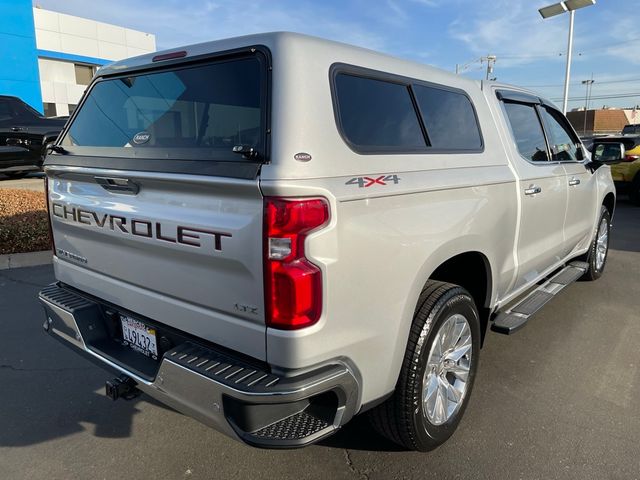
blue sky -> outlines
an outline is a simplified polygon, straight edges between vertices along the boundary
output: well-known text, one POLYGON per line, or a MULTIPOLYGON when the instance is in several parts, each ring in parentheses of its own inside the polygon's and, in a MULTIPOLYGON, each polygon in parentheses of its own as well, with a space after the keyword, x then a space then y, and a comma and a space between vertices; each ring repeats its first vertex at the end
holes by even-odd
MULTIPOLYGON (((44 8, 120 25, 155 34, 159 49, 251 33, 281 30, 296 31, 354 44, 454 71, 456 64, 470 64, 464 75, 473 78, 483 78, 484 73, 478 59, 487 54, 497 55, 494 74, 498 80, 531 88, 561 104, 568 23, 567 13, 544 21, 536 10, 557 0, 328 0, 320 1, 296 0, 36 0, 44 8)), ((576 12, 573 65, 569 108, 584 106, 585 88, 579 81, 594 77, 592 107, 640 105, 640 0, 598 0, 596 5, 576 12), (631 94, 625 98, 597 98, 625 95, 631 94)))

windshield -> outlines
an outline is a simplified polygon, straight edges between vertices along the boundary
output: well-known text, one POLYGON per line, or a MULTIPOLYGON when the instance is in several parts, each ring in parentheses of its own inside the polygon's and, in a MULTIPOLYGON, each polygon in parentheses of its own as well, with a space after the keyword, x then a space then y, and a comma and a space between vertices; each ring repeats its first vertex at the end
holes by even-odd
POLYGON ((115 78, 98 81, 90 91, 61 142, 65 148, 83 155, 134 156, 151 154, 156 158, 179 158, 242 161, 244 156, 232 153, 235 146, 242 146, 263 153, 264 101, 261 63, 255 56, 171 70, 115 78))
POLYGON ((628 125, 623 128, 622 133, 623 135, 630 134, 636 134, 640 133, 640 125, 628 125))
POLYGON ((626 150, 630 150, 634 149, 640 145, 640 136, 630 136, 618 137, 609 136, 593 139, 599 143, 620 143, 624 144, 626 150))
POLYGON ((20 100, 17 100, 16 103, 17 110, 23 110, 19 113, 26 113, 30 116, 36 116, 34 117, 42 118, 42 114, 37 111, 31 107, 31 106, 24 102, 20 100))

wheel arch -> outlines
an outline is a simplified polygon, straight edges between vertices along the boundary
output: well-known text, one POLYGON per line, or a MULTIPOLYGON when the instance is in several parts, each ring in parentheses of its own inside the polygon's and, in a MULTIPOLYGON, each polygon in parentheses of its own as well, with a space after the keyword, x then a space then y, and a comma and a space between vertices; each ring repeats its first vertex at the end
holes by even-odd
POLYGON ((412 293, 408 298, 404 316, 407 320, 403 335, 405 342, 405 348, 421 291, 429 280, 437 280, 459 285, 468 290, 475 302, 480 316, 482 332, 482 340, 484 340, 494 299, 495 281, 491 259, 484 249, 472 248, 483 243, 482 238, 462 238, 442 246, 437 250, 431 253, 415 278, 412 293))
POLYGON ((482 338, 484 342, 491 311, 491 303, 493 288, 493 279, 490 261, 486 255, 476 250, 460 253, 442 262, 430 275, 429 280, 438 280, 458 285, 464 288, 471 294, 480 315, 482 338))
POLYGON ((616 200, 615 195, 613 192, 608 192, 603 199, 602 203, 609 212, 612 219, 613 218, 615 207, 616 200))
POLYGON ((403 321, 397 333, 391 368, 393 377, 397 380, 408 344, 410 333, 421 292, 429 280, 437 280, 457 284, 468 290, 475 302, 480 316, 481 330, 481 344, 484 342, 494 299, 494 290, 495 280, 493 276, 492 262, 486 253, 476 248, 467 248, 473 245, 479 245, 482 241, 480 237, 466 238, 461 237, 454 242, 444 245, 429 255, 416 277, 410 294, 407 298, 403 315, 403 321), (480 279, 483 287, 479 288, 473 284, 474 279, 480 279))

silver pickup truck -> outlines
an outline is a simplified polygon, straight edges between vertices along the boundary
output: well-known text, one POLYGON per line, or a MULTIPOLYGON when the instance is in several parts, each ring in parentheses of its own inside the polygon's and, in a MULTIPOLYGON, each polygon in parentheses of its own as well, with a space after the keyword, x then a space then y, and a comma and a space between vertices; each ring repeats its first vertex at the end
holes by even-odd
POLYGON ((510 334, 524 325, 545 303, 578 278, 597 279, 605 267, 615 192, 608 164, 619 160, 624 153, 621 144, 596 145, 588 154, 568 122, 553 104, 523 89, 501 84, 473 81, 430 67, 363 49, 297 34, 272 33, 205 43, 120 61, 100 69, 45 163, 57 282, 39 293, 47 315, 43 329, 117 375, 105 385, 110 398, 132 398, 142 391, 228 435, 258 447, 301 447, 330 435, 357 414, 367 412, 378 431, 408 449, 429 450, 444 442, 456 429, 470 396, 486 331, 510 334))

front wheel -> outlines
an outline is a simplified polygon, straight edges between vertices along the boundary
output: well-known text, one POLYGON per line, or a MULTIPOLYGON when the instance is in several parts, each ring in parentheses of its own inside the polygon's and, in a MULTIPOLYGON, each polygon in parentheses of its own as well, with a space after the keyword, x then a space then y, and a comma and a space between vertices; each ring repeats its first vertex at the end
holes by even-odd
POLYGON ((423 290, 416 310, 402 367, 395 391, 389 399, 369 413, 372 424, 377 431, 391 440, 411 450, 426 451, 431 450, 442 444, 453 434, 461 419, 468 403, 478 365, 481 332, 478 311, 472 298, 466 290, 456 285, 430 280, 423 290))
POLYGON ((602 274, 607 261, 609 245, 611 216, 607 208, 602 205, 596 232, 587 256, 586 260, 589 265, 588 269, 583 276, 582 279, 589 281, 597 280, 602 274))

